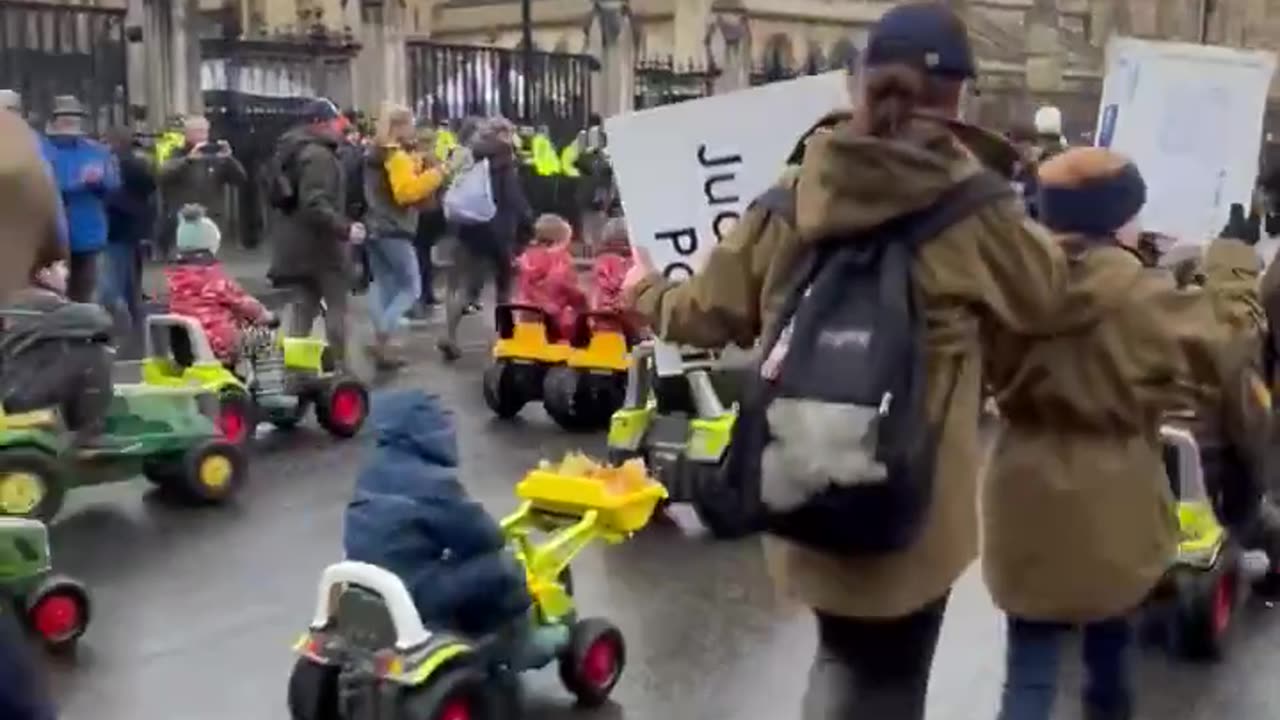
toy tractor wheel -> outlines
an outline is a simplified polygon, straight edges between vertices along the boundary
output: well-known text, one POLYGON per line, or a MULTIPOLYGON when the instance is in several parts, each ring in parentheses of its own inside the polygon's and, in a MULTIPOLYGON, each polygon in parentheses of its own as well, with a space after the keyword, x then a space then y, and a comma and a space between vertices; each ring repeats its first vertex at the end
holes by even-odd
POLYGON ((545 376, 543 390, 543 402, 545 411, 560 427, 571 432, 584 432, 593 429, 590 423, 591 418, 584 412, 579 372, 571 368, 560 366, 549 369, 545 376))
POLYGON ((29 595, 26 601, 26 616, 29 627, 51 651, 64 651, 71 649, 86 630, 90 619, 91 607, 88 593, 82 584, 65 576, 51 575, 41 582, 29 595))
POLYGON ((516 381, 516 369, 510 361, 498 360, 486 369, 483 376, 483 391, 485 402, 494 414, 503 419, 510 419, 518 415, 528 400, 516 381))
POLYGON ((334 382, 321 396, 316 403, 316 416, 320 425, 334 437, 345 439, 353 437, 358 433, 367 418, 369 405, 368 391, 362 383, 353 379, 344 379, 334 382))
POLYGON ((1177 596, 1177 621, 1179 648, 1186 657, 1197 660, 1218 660, 1224 655, 1235 621, 1240 598, 1240 551, 1231 544, 1222 549, 1218 561, 1211 569, 1204 571, 1184 571, 1176 578, 1177 596))
POLYGON ((228 387, 220 391, 218 413, 216 421, 219 432, 226 441, 234 445, 243 446, 252 438, 256 423, 253 401, 245 391, 237 387, 228 387))
POLYGON ((569 645, 559 662, 560 677, 565 687, 575 696, 582 707, 597 707, 605 703, 623 673, 626 657, 625 644, 621 631, 611 623, 603 619, 589 618, 578 622, 572 627, 569 645))
POLYGON ((756 510, 756 500, 745 495, 744 489, 727 485, 721 464, 687 462, 682 464, 691 503, 700 522, 715 539, 730 540, 745 537, 755 530, 756 510))
POLYGON ((190 499, 205 503, 221 503, 233 497, 243 483, 246 470, 244 449, 223 440, 210 440, 187 451, 184 460, 184 472, 177 478, 180 490, 190 499))
POLYGON ((493 700, 490 696, 486 675, 478 669, 462 664, 454 664, 437 671, 422 685, 406 690, 402 703, 402 710, 398 717, 404 720, 497 720, 499 716, 495 711, 493 700))
POLYGON ((306 657, 302 657, 297 660, 290 676, 287 694, 287 702, 291 720, 340 720, 339 709, 339 667, 319 663, 306 657))
POLYGON ((62 506, 65 491, 61 468, 53 454, 31 447, 16 447, 0 450, 0 516, 36 519, 47 523, 55 516, 62 506))

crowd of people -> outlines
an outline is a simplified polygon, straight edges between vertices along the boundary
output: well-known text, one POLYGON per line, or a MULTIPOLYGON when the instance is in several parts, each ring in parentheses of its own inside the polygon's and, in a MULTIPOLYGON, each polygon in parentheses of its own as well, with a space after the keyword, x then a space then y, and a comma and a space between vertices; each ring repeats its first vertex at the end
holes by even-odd
MULTIPOLYGON (((1190 422, 1206 448, 1205 469, 1222 520, 1246 543, 1266 550, 1280 579, 1280 513, 1271 499, 1265 450, 1271 434, 1270 384, 1280 303, 1280 270, 1266 272, 1256 250, 1259 208, 1237 206, 1219 238, 1184 238, 1202 249, 1168 248, 1140 226, 1147 185, 1135 163, 1110 149, 1068 147, 1056 110, 1002 137, 965 122, 964 112, 977 68, 965 25, 945 3, 914 1, 889 9, 869 32, 849 111, 824 119, 807 138, 776 186, 755 202, 694 277, 676 283, 657 273, 618 220, 597 223, 592 289, 581 289, 571 250, 575 227, 562 216, 535 213, 519 180, 517 129, 503 118, 467 120, 446 153, 406 107, 384 106, 368 139, 328 100, 310 103, 299 126, 283 136, 264 180, 273 211, 271 280, 296 292, 287 331, 307 335, 320 315, 338 363, 344 362, 353 263, 369 272, 370 357, 383 369, 403 365, 396 336, 412 310, 436 304, 433 258, 450 257, 440 351, 447 362, 459 358, 458 324, 489 282, 499 303, 512 297, 547 310, 554 335, 572 334, 583 311, 606 308, 672 342, 715 348, 733 343, 758 349, 725 468, 735 483, 759 492, 765 555, 781 589, 813 610, 819 642, 801 714, 807 720, 920 720, 940 629, 955 582, 976 560, 1008 627, 1000 720, 1050 720, 1065 637, 1075 629, 1083 633, 1083 703, 1087 720, 1129 720, 1137 715, 1132 673, 1133 619, 1168 570, 1178 540, 1159 432, 1166 421, 1190 422), (1001 424, 985 464, 979 408, 993 397, 1001 424)), ((23 231, 0 224, 0 272, 23 266, 0 290, 45 312, 79 311, 69 343, 96 347, 107 325, 94 308, 96 258, 118 233, 133 239, 144 225, 138 204, 153 188, 148 169, 125 161, 127 137, 102 146, 82 138, 74 104, 56 106, 47 133, 29 148, 15 141, 0 159, 0 209, 24 218, 23 231)), ((220 356, 234 361, 236 323, 271 323, 272 315, 216 267, 219 220, 202 198, 245 177, 227 144, 208 140, 206 123, 187 121, 188 144, 157 175, 184 204, 173 220, 177 259, 169 274, 173 308, 200 318, 220 356)), ((402 444, 418 447, 451 432, 432 404, 404 395, 392 431, 402 444)), ((349 517, 348 551, 373 558, 386 548, 384 517, 349 517)), ((0 349, 7 380, 35 341, 8 328, 0 349)), ((91 351, 64 386, 100 391, 101 357, 91 351)), ((482 624, 522 611, 528 599, 495 592, 482 624)), ((78 391, 73 412, 91 443, 98 410, 78 391)), ((356 490, 374 494, 393 472, 371 466, 356 490)), ((490 573, 518 591, 520 577, 507 562, 490 573)), ((486 563, 509 561, 496 538, 482 548, 486 563)), ((109 297, 137 276, 112 270, 109 297)), ((122 253, 121 267, 136 268, 136 254, 122 253)))

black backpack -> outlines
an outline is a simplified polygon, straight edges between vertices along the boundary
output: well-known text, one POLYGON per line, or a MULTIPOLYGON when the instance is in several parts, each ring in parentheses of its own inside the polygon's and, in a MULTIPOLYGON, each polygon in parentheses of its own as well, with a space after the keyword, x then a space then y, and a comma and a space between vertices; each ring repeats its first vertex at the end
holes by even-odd
MULTIPOLYGON (((899 217, 848 240, 826 242, 799 263, 796 285, 774 327, 765 329, 756 370, 747 381, 720 487, 704 487, 694 502, 737 534, 761 530, 821 550, 844 555, 886 553, 907 548, 919 538, 932 501, 936 454, 941 428, 927 416, 926 322, 911 273, 918 248, 959 221, 998 200, 1014 196, 1008 180, 984 171, 956 185, 928 209, 899 217)), ((795 202, 793 190, 778 186, 758 199, 755 204, 794 224, 795 202)), ((948 406, 960 371, 953 369, 946 395, 948 406)))
POLYGON ((274 152, 266 164, 263 179, 266 198, 270 206, 285 213, 290 213, 297 209, 298 203, 296 172, 294 160, 297 153, 297 149, 281 147, 274 152))

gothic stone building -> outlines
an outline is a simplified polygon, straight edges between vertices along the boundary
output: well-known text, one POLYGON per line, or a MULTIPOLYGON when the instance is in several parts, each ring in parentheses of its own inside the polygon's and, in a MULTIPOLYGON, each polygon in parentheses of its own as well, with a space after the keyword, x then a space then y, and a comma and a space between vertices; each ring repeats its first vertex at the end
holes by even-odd
MULTIPOLYGON (((711 91, 729 89, 757 80, 848 65, 855 61, 869 26, 892 2, 877 0, 532 0, 535 45, 538 49, 589 53, 604 60, 602 112, 616 112, 643 100, 657 77, 680 78, 711 91)), ((985 122, 999 125, 1028 116, 1037 103, 1054 102, 1063 108, 1071 135, 1093 127, 1105 42, 1113 34, 1272 49, 1280 45, 1280 0, 952 0, 968 21, 981 62, 982 114, 985 122)), ((419 0, 433 5, 425 30, 437 41, 517 47, 522 36, 519 0, 419 0)))

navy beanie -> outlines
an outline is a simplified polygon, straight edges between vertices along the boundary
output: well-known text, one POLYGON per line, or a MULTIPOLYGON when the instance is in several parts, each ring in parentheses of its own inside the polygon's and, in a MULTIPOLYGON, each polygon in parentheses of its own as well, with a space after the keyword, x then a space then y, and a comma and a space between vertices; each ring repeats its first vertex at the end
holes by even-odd
POLYGON ((1041 178, 1038 220, 1052 231, 1093 236, 1109 236, 1138 215, 1146 201, 1146 185, 1136 165, 1130 162, 1112 173, 1091 178, 1076 186, 1066 187, 1048 184, 1041 178))

